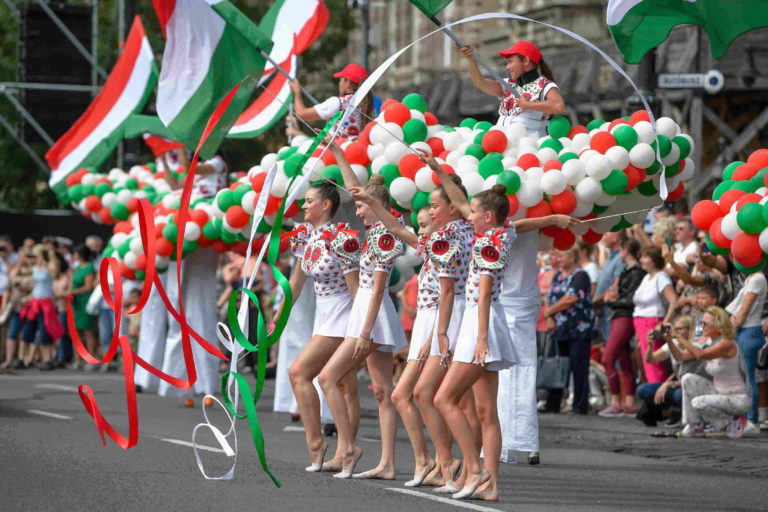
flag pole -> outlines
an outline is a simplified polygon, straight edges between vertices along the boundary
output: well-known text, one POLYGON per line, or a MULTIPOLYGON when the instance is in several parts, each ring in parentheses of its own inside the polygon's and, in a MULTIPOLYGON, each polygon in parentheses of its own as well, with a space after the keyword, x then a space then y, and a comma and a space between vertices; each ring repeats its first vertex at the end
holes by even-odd
MULTIPOLYGON (((485 62, 474 52, 471 57, 502 86, 503 90, 511 92, 515 97, 519 97, 519 93, 506 82, 503 79, 494 69, 485 62)), ((444 27, 442 22, 434 16, 430 16, 429 19, 436 25, 451 39, 460 47, 468 46, 464 42, 460 40, 450 28, 444 27)))
MULTIPOLYGON (((293 77, 284 69, 276 62, 272 59, 270 55, 262 49, 260 49, 261 54, 270 62, 275 69, 290 81, 295 81, 295 77, 293 77)), ((301 90, 304 96, 305 96, 316 105, 320 103, 317 99, 302 86, 301 85, 301 90)))

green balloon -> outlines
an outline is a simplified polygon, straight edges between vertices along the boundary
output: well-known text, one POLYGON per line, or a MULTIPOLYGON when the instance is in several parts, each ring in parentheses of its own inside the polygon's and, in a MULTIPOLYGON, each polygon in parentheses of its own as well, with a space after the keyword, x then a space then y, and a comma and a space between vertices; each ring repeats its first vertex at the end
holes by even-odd
POLYGON ((712 253, 720 255, 726 255, 731 251, 727 248, 723 248, 716 245, 711 239, 709 233, 705 233, 706 239, 706 246, 710 249, 712 253))
POLYGON ((623 147, 629 151, 638 143, 638 136, 636 131, 631 126, 622 124, 616 127, 613 132, 613 135, 619 146, 623 147))
POLYGON ((723 173, 723 179, 724 181, 732 179, 732 175, 736 168, 737 168, 745 162, 740 161, 736 161, 729 164, 724 168, 723 173))
POLYGON ((278 154, 277 159, 278 161, 285 160, 286 160, 295 153, 297 152, 298 148, 294 146, 292 146, 287 149, 283 151, 278 154))
MULTIPOLYGON (((259 224, 257 228, 257 232, 262 233, 267 233, 271 231, 272 227, 269 223, 267 223, 265 219, 262 219, 259 224)), ((225 231, 227 230, 222 230, 222 235, 225 231)))
POLYGON ((145 164, 144 164, 152 173, 156 172, 156 164, 153 162, 149 162, 145 164))
POLYGON ((608 206, 601 206, 594 204, 591 212, 592 214, 599 215, 603 213, 607 210, 608 206))
POLYGON ((481 176, 485 179, 489 178, 490 176, 499 174, 504 170, 501 162, 499 159, 491 157, 492 158, 486 157, 479 162, 478 171, 481 176))
POLYGON ((146 274, 144 271, 141 271, 137 270, 136 272, 136 276, 137 280, 142 280, 145 278, 146 274))
POLYGON ((382 166, 379 172, 384 179, 385 183, 388 188, 392 182, 397 178, 401 176, 398 166, 394 164, 387 164, 382 166))
POLYGON ((120 203, 115 203, 110 209, 110 213, 113 218, 117 220, 123 220, 127 219, 130 213, 127 207, 120 203))
POLYGON ((145 185, 143 189, 142 189, 149 197, 149 195, 153 195, 156 193, 156 189, 151 185, 145 185))
POLYGON ((112 187, 110 184, 106 183, 101 183, 94 186, 94 192, 97 196, 101 197, 108 192, 112 191, 112 187))
POLYGON ((658 194, 656 187, 653 182, 654 181, 649 180, 641 183, 636 189, 644 196, 648 197, 653 196, 658 194))
POLYGON ((494 125, 491 123, 487 121, 482 121, 477 123, 476 123, 473 128, 476 129, 482 130, 482 131, 486 132, 491 129, 494 125))
POLYGON ((757 187, 749 181, 734 181, 731 189, 741 190, 747 193, 751 193, 756 191, 759 186, 757 187))
POLYGON ((222 229, 220 234, 220 238, 224 243, 229 244, 234 244, 237 240, 237 238, 234 233, 230 233, 229 231, 222 229))
POLYGON ((178 228, 176 224, 171 222, 168 222, 163 229, 162 233, 164 238, 173 243, 176 243, 178 236, 178 228))
POLYGON ((291 155, 285 160, 284 167, 284 171, 287 177, 291 177, 295 176, 300 173, 300 166, 303 159, 303 155, 296 153, 291 155))
POLYGON ((126 239, 117 249, 118 253, 121 258, 124 258, 127 253, 130 252, 130 239, 126 239))
POLYGON ((519 189, 521 185, 521 178, 515 171, 505 170, 500 172, 497 179, 497 184, 504 185, 506 188, 507 194, 515 194, 519 189))
POLYGON ((229 189, 225 189, 220 192, 217 196, 216 201, 217 206, 222 212, 226 212, 229 208, 237 203, 235 199, 234 192, 229 189))
POLYGON ((687 158, 690 154, 691 150, 691 144, 689 140, 685 137, 678 135, 671 140, 679 147, 680 151, 680 160, 687 158))
POLYGON ((473 140, 473 143, 482 145, 482 140, 486 134, 488 132, 483 131, 476 134, 473 140))
POLYGON ((486 154, 481 144, 471 144, 466 148, 465 154, 473 156, 479 160, 481 160, 486 154))
POLYGON ((574 159, 578 159, 578 155, 572 152, 566 152, 559 155, 558 159, 559 159, 561 163, 565 163, 566 161, 574 159))
POLYGON ((75 203, 79 203, 85 196, 83 192, 83 186, 78 184, 73 186, 68 189, 68 196, 71 201, 75 203))
POLYGON ((605 192, 612 195, 617 195, 625 191, 628 185, 628 176, 619 170, 612 170, 610 174, 605 179, 601 180, 602 187, 605 192))
POLYGON ((665 177, 672 177, 676 176, 679 172, 680 170, 680 166, 679 162, 672 165, 666 167, 664 171, 665 177))
POLYGON ((112 247, 108 247, 103 253, 103 257, 111 257, 114 253, 115 249, 112 247))
POLYGON ((554 138, 550 138, 543 141, 540 146, 542 148, 550 148, 559 153, 563 148, 562 143, 558 140, 554 138))
POLYGON ((411 144, 415 142, 424 141, 427 139, 428 133, 427 126, 425 122, 418 119, 409 119, 403 126, 404 139, 406 143, 411 144))
POLYGON ((124 186, 126 188, 131 190, 135 190, 138 189, 138 181, 132 178, 130 178, 125 181, 124 186))
POLYGON ((657 160, 652 164, 646 170, 647 175, 653 175, 657 173, 660 169, 661 167, 661 163, 657 160))
POLYGON ((719 200, 723 193, 724 193, 732 188, 734 181, 727 179, 721 183, 714 189, 712 197, 713 200, 719 200))
POLYGON ((591 131, 601 126, 606 123, 606 121, 598 119, 596 119, 589 122, 586 127, 588 131, 592 132, 591 131))
POLYGON ((462 127, 470 128, 471 129, 477 124, 477 120, 476 120, 472 118, 464 118, 466 119, 462 120, 459 126, 462 127))
POLYGON ((763 218, 763 206, 757 203, 747 203, 741 208, 739 210, 737 214, 737 224, 745 233, 754 234, 758 234, 767 226, 763 218))
POLYGON ((324 169, 322 174, 323 178, 332 180, 338 185, 343 185, 343 178, 339 166, 334 164, 328 166, 324 169))
POLYGON ((503 161, 504 157, 501 153, 496 152, 486 153, 485 159, 490 159, 488 158, 496 159, 500 162, 503 161))
POLYGON ((750 267, 746 267, 735 261, 733 261, 734 266, 742 273, 751 274, 755 273, 762 270, 765 265, 765 257, 758 265, 750 267))
POLYGON ((196 241, 185 240, 183 243, 182 254, 185 255, 190 253, 198 249, 198 242, 196 241))
POLYGON ((253 190, 251 186, 246 184, 244 184, 237 187, 233 192, 233 197, 236 205, 241 205, 243 197, 249 191, 253 190))
POLYGON ((763 177, 756 175, 754 177, 749 180, 748 180, 751 185, 755 187, 755 190, 764 186, 765 186, 764 179, 763 177))
POLYGON ((94 194, 95 193, 95 189, 94 185, 82 185, 82 189, 83 197, 87 197, 94 194))
POLYGON ((566 117, 562 116, 558 116, 550 120, 548 124, 547 131, 549 135, 555 139, 558 139, 562 137, 568 137, 571 129, 571 125, 570 120, 566 117))
POLYGON ((394 266, 389 279, 389 286, 393 286, 400 280, 401 274, 398 268, 394 266))
POLYGON ((410 109, 420 111, 418 112, 424 113, 427 111, 428 107, 426 100, 420 95, 416 93, 411 93, 402 98, 402 103, 410 109))
POLYGON ((211 240, 215 240, 219 238, 220 234, 220 228, 217 228, 215 224, 211 220, 203 226, 202 233, 205 238, 211 240))
POLYGON ((423 191, 418 191, 414 196, 412 200, 412 209, 414 213, 419 212, 423 207, 428 205, 430 200, 430 193, 423 191))
POLYGON ((655 152, 658 144, 659 152, 661 157, 666 157, 670 153, 671 149, 671 143, 670 138, 664 135, 658 134, 657 139, 650 143, 655 152))
POLYGON ((764 221, 768 226, 768 203, 762 205, 762 216, 764 221))

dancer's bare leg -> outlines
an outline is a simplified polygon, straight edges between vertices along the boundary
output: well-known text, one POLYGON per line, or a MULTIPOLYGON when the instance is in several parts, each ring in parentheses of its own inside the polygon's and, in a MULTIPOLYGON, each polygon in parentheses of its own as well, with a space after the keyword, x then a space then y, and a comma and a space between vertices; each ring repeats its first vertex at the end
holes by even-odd
POLYGON ((478 365, 453 362, 435 398, 435 405, 442 415, 461 450, 467 470, 467 475, 464 487, 475 486, 485 481, 490 477, 487 471, 482 465, 475 437, 470 424, 459 405, 460 401, 478 379, 485 373, 485 369, 478 365))
POLYGON ((447 426, 443 417, 434 405, 434 398, 446 374, 446 368, 440 365, 440 356, 430 356, 427 360, 414 390, 414 396, 436 451, 436 457, 441 469, 444 482, 448 483, 453 480, 456 469, 451 450, 452 440, 450 431, 447 426))
MULTIPOLYGON (((356 438, 359 426, 360 418, 360 405, 358 393, 357 369, 352 369, 342 380, 339 386, 346 402, 353 438, 356 438)), ((336 472, 341 471, 343 455, 341 443, 337 443, 335 455, 327 462, 323 464, 323 470, 336 472)))
POLYGON ((497 408, 498 378, 498 372, 492 371, 485 371, 480 378, 473 386, 472 390, 475 396, 477 413, 482 426, 482 443, 484 458, 484 465, 490 474, 490 478, 485 486, 481 487, 474 497, 489 501, 498 501, 498 485, 499 463, 502 440, 500 425, 497 408))
POLYGON ((322 459, 328 444, 323 439, 321 429, 319 396, 312 382, 339 346, 341 339, 322 336, 314 336, 301 351, 289 369, 289 376, 299 409, 304 427, 307 446, 312 463, 322 465, 322 459))
POLYGON ((413 448, 415 462, 414 475, 414 480, 418 479, 423 473, 434 467, 434 462, 429 451, 424 433, 424 424, 420 413, 413 401, 413 392, 421 373, 418 368, 418 361, 408 361, 392 394, 392 400, 403 421, 413 448))

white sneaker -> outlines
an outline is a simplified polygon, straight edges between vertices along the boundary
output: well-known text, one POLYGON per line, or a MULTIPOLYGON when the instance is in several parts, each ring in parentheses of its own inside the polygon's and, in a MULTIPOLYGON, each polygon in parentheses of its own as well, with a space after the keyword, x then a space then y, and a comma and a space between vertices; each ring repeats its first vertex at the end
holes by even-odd
POLYGON ((734 418, 729 422, 726 433, 727 436, 732 439, 737 439, 742 437, 744 433, 744 427, 747 421, 745 416, 741 416, 734 418))
POLYGON ((745 436, 755 436, 760 435, 760 427, 748 420, 747 420, 743 430, 745 436))

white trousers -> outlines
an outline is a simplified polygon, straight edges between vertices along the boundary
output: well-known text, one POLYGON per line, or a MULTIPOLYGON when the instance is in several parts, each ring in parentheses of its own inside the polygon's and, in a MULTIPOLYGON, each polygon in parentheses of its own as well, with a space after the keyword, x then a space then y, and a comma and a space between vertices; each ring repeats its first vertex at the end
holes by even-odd
POLYGON ((719 394, 715 388, 713 382, 699 375, 689 373, 683 376, 682 383, 683 392, 682 417, 683 424, 688 424, 703 419, 711 424, 717 429, 724 429, 732 417, 746 414, 751 405, 750 397, 746 394, 719 394))
MULTIPOLYGON (((187 256, 182 263, 182 285, 183 301, 188 325, 207 341, 216 347, 217 341, 216 330, 217 320, 216 299, 216 273, 219 255, 210 249, 198 249, 187 256)), ((190 398, 196 394, 214 394, 220 389, 219 368, 220 359, 204 350, 195 340, 191 339, 193 356, 197 372, 197 380, 190 390, 181 390, 162 380, 159 385, 160 396, 190 398)), ((163 362, 163 371, 177 378, 187 379, 182 349, 180 324, 168 314, 168 329, 163 362)), ((176 263, 171 263, 168 268, 167 287, 167 294, 174 307, 178 308, 179 291, 176 278, 176 263)))
MULTIPOLYGON (((141 319, 137 355, 156 368, 162 369, 168 325, 168 316, 167 309, 154 285, 144 308, 141 312, 141 319)), ((135 383, 141 386, 147 391, 157 390, 160 379, 136 364, 135 371, 135 383)), ((168 271, 160 275, 160 280, 166 287, 168 271)))
POLYGON ((513 343, 519 359, 519 364, 499 372, 499 384, 497 404, 502 436, 501 462, 515 462, 515 451, 539 452, 539 434, 536 392, 537 352, 536 324, 540 308, 538 305, 510 305, 502 303, 513 343))

